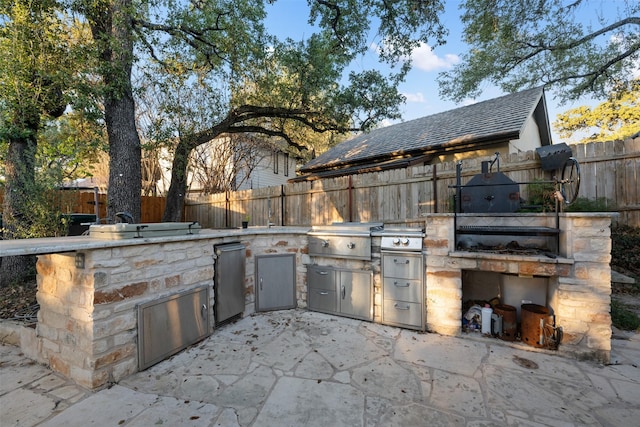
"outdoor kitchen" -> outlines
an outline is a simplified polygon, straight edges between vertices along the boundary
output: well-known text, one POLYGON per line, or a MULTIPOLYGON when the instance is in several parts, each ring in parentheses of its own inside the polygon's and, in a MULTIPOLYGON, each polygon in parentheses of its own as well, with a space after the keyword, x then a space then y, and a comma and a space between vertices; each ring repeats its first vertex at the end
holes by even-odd
MULTIPOLYGON (((38 253, 38 321, 35 327, 15 332, 25 354, 84 386, 94 389, 121 379, 149 366, 144 357, 152 364, 208 336, 215 335, 215 246, 236 241, 244 245, 245 277, 242 285, 244 300, 241 317, 255 312, 258 291, 256 258, 293 256, 296 276, 291 289, 298 309, 309 309, 407 329, 448 335, 503 339, 506 345, 550 348, 536 339, 546 324, 563 331, 556 352, 573 357, 608 361, 611 347, 610 292, 610 214, 558 214, 560 232, 557 256, 468 251, 457 248, 455 222, 505 227, 527 225, 543 228, 556 221, 556 214, 451 214, 429 215, 422 224, 336 224, 325 227, 257 227, 241 230, 189 230, 191 234, 113 240, 83 236, 74 238, 40 239, 26 247, 3 248, 4 253, 38 253), (516 330, 510 339, 499 331, 471 331, 464 319, 464 305, 469 299, 491 302, 496 313, 502 305, 516 308, 518 325, 522 320, 522 303, 546 308, 533 342, 524 342, 516 330), (187 337, 155 352, 141 347, 145 339, 151 346, 168 340, 145 335, 144 328, 187 337), (146 322, 140 309, 158 305, 162 323, 146 322), (181 324, 171 324, 171 311, 182 312, 181 324), (187 325, 196 325, 197 334, 182 329, 187 325), (176 306, 153 304, 162 300, 176 306)), ((504 315, 503 328, 509 324, 504 315)))
POLYGON ((215 340, 216 328, 256 312, 295 309, 304 309, 422 333, 493 340, 537 351, 550 351, 570 357, 595 359, 608 364, 611 350, 611 242, 610 225, 616 213, 567 213, 561 208, 577 196, 579 185, 579 168, 568 147, 560 145, 538 151, 544 169, 563 172, 560 178, 554 178, 556 210, 545 213, 522 213, 522 185, 500 171, 500 155, 482 163, 480 172, 463 184, 460 161, 456 166, 453 213, 429 213, 409 220, 381 221, 355 221, 352 180, 348 180, 347 220, 300 227, 273 225, 270 198, 268 225, 243 228, 203 228, 198 222, 134 224, 125 222, 91 225, 87 236, 1 241, 1 256, 37 255, 38 319, 33 328, 18 328, 3 333, 4 340, 21 346, 24 354, 88 388, 99 388, 146 369, 210 336, 215 340))

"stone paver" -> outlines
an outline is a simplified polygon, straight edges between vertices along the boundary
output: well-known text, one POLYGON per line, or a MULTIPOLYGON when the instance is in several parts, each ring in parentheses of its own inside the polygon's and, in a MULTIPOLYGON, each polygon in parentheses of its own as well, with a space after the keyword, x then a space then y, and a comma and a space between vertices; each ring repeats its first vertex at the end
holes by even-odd
POLYGON ((95 392, 86 390, 22 356, 18 348, 0 345, 0 426, 63 427, 98 425, 148 426, 157 425, 230 426, 367 426, 488 426, 511 425, 536 426, 632 426, 640 417, 640 334, 628 334, 612 341, 616 364, 605 366, 592 361, 581 361, 488 338, 468 337, 456 338, 423 333, 300 310, 256 314, 220 328, 208 339, 142 372, 137 373, 108 388, 95 392))

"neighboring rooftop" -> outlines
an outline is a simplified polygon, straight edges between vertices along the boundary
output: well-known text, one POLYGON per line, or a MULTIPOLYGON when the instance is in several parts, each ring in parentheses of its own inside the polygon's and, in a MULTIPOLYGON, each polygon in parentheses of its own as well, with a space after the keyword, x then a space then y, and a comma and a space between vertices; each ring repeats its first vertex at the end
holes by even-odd
POLYGON ((538 87, 463 107, 370 131, 354 137, 334 147, 308 163, 301 168, 302 180, 306 174, 317 174, 340 175, 355 168, 393 163, 395 165, 399 160, 438 154, 445 152, 471 150, 485 144, 514 140, 519 138, 529 117, 533 117, 538 126, 542 145, 549 145, 551 141, 543 88, 538 87))

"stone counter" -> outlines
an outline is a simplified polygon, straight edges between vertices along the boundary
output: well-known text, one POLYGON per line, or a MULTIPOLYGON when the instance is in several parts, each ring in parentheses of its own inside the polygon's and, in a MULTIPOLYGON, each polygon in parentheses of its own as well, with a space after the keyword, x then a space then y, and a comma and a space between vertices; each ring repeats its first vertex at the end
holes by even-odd
POLYGON ((199 234, 145 238, 136 238, 117 240, 106 240, 94 238, 90 236, 73 236, 8 240, 0 240, 0 257, 11 256, 49 254, 82 251, 118 247, 135 246, 165 242, 186 241, 195 241, 205 239, 221 239, 232 237, 243 240, 256 235, 303 234, 309 231, 309 227, 250 227, 246 229, 202 229, 199 234))
MULTIPOLYGON (((296 292, 299 306, 306 307, 306 266, 307 228, 279 227, 267 228, 255 227, 247 229, 221 230, 204 230, 196 235, 117 240, 100 240, 89 237, 72 237, 0 242, 0 255, 38 255, 37 268, 37 299, 40 306, 35 334, 20 343, 27 355, 83 386, 93 389, 118 381, 138 370, 138 342, 137 307, 141 304, 168 296, 204 287, 214 289, 214 245, 239 241, 246 246, 245 315, 255 312, 255 256, 267 254, 294 254, 296 259, 296 292)), ((209 308, 214 306, 214 292, 210 292, 209 308)), ((208 330, 213 331, 213 315, 208 330)))

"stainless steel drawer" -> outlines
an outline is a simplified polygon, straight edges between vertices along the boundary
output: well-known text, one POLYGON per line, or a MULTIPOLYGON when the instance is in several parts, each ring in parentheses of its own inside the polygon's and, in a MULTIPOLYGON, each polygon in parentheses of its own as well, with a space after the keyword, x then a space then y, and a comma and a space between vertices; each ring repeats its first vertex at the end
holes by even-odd
POLYGON ((385 277, 390 277, 412 279, 421 279, 423 274, 422 261, 422 255, 408 255, 399 253, 397 254, 383 254, 383 273, 385 277))
POLYGON ((309 288, 307 298, 308 308, 311 310, 330 313, 337 313, 337 295, 335 290, 328 290, 313 288, 309 288))
POLYGON ((414 302, 419 303, 422 297, 422 281, 418 279, 405 279, 385 277, 383 285, 383 298, 385 299, 398 300, 408 302, 414 302))
POLYGON ((408 302, 384 299, 383 304, 383 315, 385 324, 389 324, 403 326, 411 326, 420 329, 423 327, 422 322, 423 315, 422 310, 422 305, 419 303, 408 302))
POLYGON ((313 266, 308 266, 307 273, 308 288, 336 291, 336 270, 324 266, 320 266, 312 265, 313 266))

